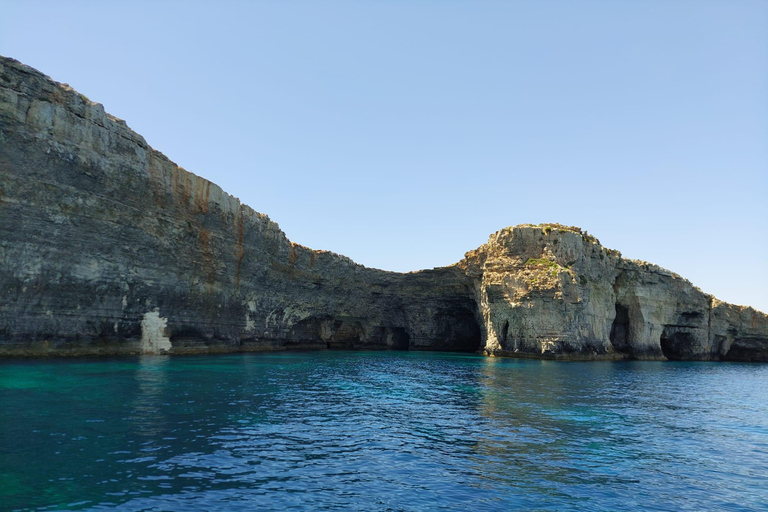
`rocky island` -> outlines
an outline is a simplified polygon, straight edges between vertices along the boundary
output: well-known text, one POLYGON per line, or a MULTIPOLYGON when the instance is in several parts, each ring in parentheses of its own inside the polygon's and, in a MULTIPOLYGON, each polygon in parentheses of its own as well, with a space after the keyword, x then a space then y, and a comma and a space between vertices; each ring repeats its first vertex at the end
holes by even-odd
POLYGON ((768 315, 751 308, 724 303, 694 287, 688 280, 653 264, 626 259, 580 229, 556 224, 514 226, 499 231, 453 266, 403 274, 366 268, 337 253, 312 250, 289 241, 277 224, 203 178, 181 169, 102 107, 68 87, 12 59, 0 57, 0 356, 218 352, 332 348, 383 348, 422 350, 477 351, 490 355, 562 359, 648 359, 768 361, 768 315))

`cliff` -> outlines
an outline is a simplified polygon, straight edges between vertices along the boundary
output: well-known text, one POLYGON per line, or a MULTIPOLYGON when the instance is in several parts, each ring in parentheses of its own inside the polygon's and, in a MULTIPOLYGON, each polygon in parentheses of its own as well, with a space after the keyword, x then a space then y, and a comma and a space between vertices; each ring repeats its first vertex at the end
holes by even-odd
POLYGON ((643 358, 768 360, 768 316, 752 309, 724 304, 692 286, 689 282, 654 265, 627 260, 577 229, 557 225, 509 227, 491 236, 490 241, 453 266, 404 274, 368 269, 334 253, 315 251, 290 242, 274 221, 244 205, 212 183, 178 167, 117 119, 77 92, 12 59, 0 58, 0 289, 0 355, 236 351, 335 347, 483 351, 488 354, 562 358, 643 358))
POLYGON ((525 225, 504 229, 491 236, 488 243, 469 253, 459 265, 472 279, 484 331, 484 350, 491 354, 562 358, 676 359, 683 360, 768 360, 768 316, 752 308, 730 305, 706 294, 678 275, 650 263, 622 258, 618 251, 604 248, 597 239, 578 228, 551 224, 537 226, 525 225))

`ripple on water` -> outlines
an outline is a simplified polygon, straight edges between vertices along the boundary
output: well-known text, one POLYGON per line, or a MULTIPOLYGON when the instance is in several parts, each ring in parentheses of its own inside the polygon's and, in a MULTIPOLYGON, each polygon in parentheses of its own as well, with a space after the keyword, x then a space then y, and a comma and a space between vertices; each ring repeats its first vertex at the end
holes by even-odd
POLYGON ((325 351, 247 355, 124 358, 111 360, 7 361, 0 363, 0 405, 5 413, 0 424, 0 502, 10 509, 226 510, 482 510, 768 510, 768 403, 768 365, 688 363, 570 363, 486 358, 471 355, 388 352, 325 351))

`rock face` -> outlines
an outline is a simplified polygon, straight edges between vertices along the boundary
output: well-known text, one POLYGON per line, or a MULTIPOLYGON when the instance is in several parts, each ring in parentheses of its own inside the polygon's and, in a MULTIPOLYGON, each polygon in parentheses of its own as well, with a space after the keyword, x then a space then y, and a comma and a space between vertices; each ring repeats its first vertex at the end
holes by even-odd
POLYGON ((491 236, 487 244, 469 253, 459 265, 472 279, 483 331, 483 349, 490 354, 562 358, 607 358, 705 360, 768 360, 768 316, 751 308, 726 304, 703 292, 678 275, 652 264, 622 258, 619 252, 602 247, 598 240, 577 228, 557 225, 523 226, 503 229, 491 236))
POLYGON ((626 260, 576 228, 555 225, 510 227, 491 236, 489 242, 453 266, 404 274, 368 269, 334 253, 312 250, 290 242, 274 221, 244 205, 212 183, 178 167, 118 120, 77 92, 12 59, 0 58, 0 301, 0 355, 97 354, 271 350, 290 348, 391 348, 429 350, 482 351, 488 354, 579 359, 614 358, 768 360, 768 316, 752 309, 721 303, 672 273, 651 264, 626 260))

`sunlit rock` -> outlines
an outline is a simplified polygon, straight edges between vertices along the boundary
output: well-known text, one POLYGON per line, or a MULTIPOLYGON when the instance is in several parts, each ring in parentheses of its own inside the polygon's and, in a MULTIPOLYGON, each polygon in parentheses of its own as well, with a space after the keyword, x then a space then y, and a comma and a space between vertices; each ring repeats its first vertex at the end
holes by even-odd
POLYGON ((555 225, 525 225, 501 230, 454 266, 403 274, 366 268, 338 254, 310 249, 290 242, 276 224, 212 183, 178 167, 102 107, 69 88, 12 59, 0 58, 0 303, 0 355, 249 351, 300 348, 361 348, 478 351, 493 355, 579 359, 609 358, 731 360, 768 360, 768 316, 753 309, 721 303, 677 275, 651 264, 627 260, 578 228, 555 225))

